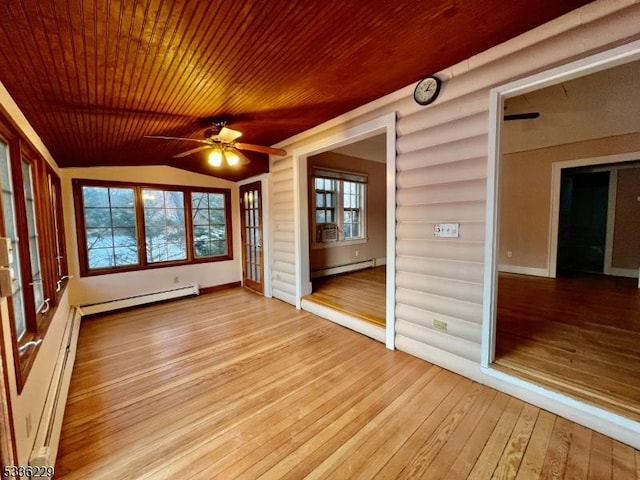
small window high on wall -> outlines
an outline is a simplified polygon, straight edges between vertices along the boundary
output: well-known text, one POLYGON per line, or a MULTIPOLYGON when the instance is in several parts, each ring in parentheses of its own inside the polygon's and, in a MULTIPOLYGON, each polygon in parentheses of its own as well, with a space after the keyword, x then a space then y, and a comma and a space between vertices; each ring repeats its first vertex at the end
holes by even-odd
POLYGON ((340 245, 350 242, 366 240, 365 208, 366 204, 366 187, 367 179, 366 175, 357 173, 315 168, 312 173, 313 196, 312 201, 312 221, 315 234, 314 246, 340 245))

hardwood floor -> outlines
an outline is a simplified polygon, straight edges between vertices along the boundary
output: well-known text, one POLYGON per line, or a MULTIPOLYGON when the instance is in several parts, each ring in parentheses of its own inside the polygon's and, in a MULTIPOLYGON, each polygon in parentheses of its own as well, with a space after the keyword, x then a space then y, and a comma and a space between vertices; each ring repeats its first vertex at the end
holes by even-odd
POLYGON ((637 287, 637 279, 587 275, 553 279, 510 274, 500 274, 498 290, 496 365, 508 372, 600 406, 640 421, 640 291, 637 287))
POLYGON ((385 309, 386 289, 386 265, 364 269, 354 272, 323 277, 313 280, 313 292, 305 298, 359 318, 382 326, 386 324, 386 314, 385 309))
POLYGON ((270 479, 333 478, 338 479, 591 478, 640 478, 640 452, 569 421, 406 354, 389 350, 375 341, 276 300, 266 299, 241 288, 83 320, 56 468, 58 479, 270 479))

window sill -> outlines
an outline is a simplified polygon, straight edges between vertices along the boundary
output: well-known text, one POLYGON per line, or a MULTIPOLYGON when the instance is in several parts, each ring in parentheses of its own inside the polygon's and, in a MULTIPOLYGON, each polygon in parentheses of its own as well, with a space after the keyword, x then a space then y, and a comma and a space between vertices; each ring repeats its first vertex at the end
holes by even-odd
POLYGON ((368 238, 357 238, 359 239, 346 240, 342 240, 334 242, 322 243, 312 243, 311 246, 312 249, 322 249, 329 248, 346 247, 352 245, 364 244, 368 242, 368 238))
POLYGON ((233 255, 231 254, 214 257, 203 257, 185 261, 172 261, 149 263, 142 265, 136 265, 88 270, 81 267, 80 277, 87 277, 112 274, 149 270, 163 268, 182 266, 196 265, 200 264, 233 260, 233 255))

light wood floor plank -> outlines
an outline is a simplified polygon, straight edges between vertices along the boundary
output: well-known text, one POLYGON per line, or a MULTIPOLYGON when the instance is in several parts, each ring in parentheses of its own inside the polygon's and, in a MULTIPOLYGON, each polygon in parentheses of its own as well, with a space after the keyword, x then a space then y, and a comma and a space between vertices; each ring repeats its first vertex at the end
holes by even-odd
POLYGON ((516 423, 524 407, 524 403, 512 397, 490 437, 487 441, 482 452, 469 476, 469 479, 486 479, 491 477, 507 444, 516 423))
POLYGON ((200 479, 403 478, 467 478, 472 470, 477 478, 489 478, 496 471, 514 475, 533 465, 554 465, 558 448, 570 448, 567 473, 574 458, 589 466, 592 472, 607 472, 614 478, 634 478, 637 474, 637 452, 601 436, 593 445, 577 434, 571 443, 571 431, 593 432, 543 411, 510 397, 401 352, 386 350, 385 345, 280 302, 236 289, 83 320, 56 465, 56 479, 128 480, 178 478, 200 479), (556 427, 548 434, 550 421, 556 427))
POLYGON ((515 478, 518 472, 523 457, 534 428, 540 410, 532 405, 525 405, 504 450, 491 479, 515 478))
POLYGON ((467 479, 477 461, 492 433, 498 423, 509 403, 512 398, 502 393, 498 393, 480 422, 475 428, 470 438, 464 445, 458 455, 455 462, 450 469, 445 478, 460 479, 467 479))
POLYGON ((615 440, 613 443, 612 475, 612 479, 616 480, 620 478, 632 478, 635 473, 636 465, 634 449, 615 440))
POLYGON ((594 433, 592 438, 591 447, 591 451, 589 465, 588 479, 593 480, 608 480, 612 478, 612 440, 598 433, 594 433))
POLYGON ((572 435, 572 423, 569 421, 560 417, 557 417, 543 465, 542 473, 541 474, 542 478, 563 478, 565 472, 572 435))
MULTIPOLYGON (((422 473, 422 478, 438 478, 445 477, 452 466, 457 461, 457 457, 463 446, 470 442, 473 433, 483 417, 496 397, 497 392, 488 388, 483 388, 480 394, 475 400, 472 406, 460 420, 454 432, 452 433, 431 463, 426 467, 422 473)), ((407 444, 407 448, 414 449, 413 445, 407 444)))
POLYGON ((572 431, 571 442, 565 472, 565 478, 568 480, 583 480, 587 479, 592 436, 593 432, 585 427, 575 424, 572 431))
POLYGON ((527 446, 520 468, 516 477, 517 480, 529 480, 539 478, 541 472, 544 459, 544 455, 548 447, 555 421, 555 415, 543 410, 539 414, 530 440, 527 446))

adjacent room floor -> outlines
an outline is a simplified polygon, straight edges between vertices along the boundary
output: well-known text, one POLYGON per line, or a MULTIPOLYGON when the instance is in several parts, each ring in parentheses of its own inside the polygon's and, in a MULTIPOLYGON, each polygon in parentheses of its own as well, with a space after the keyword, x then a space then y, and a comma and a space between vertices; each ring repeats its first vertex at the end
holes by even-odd
POLYGON ((636 478, 640 467, 640 452, 543 410, 404 353, 386 349, 383 344, 277 300, 267 299, 241 289, 235 289, 83 320, 56 467, 59 479, 194 479, 411 478, 539 478, 636 478))
POLYGON ((318 278, 313 280, 312 294, 304 297, 309 300, 373 323, 378 325, 385 326, 386 290, 386 266, 382 265, 353 272, 318 278))
POLYGON ((638 279, 584 274, 554 279, 510 274, 500 274, 498 290, 496 364, 500 369, 640 421, 640 291, 637 287, 638 279))

